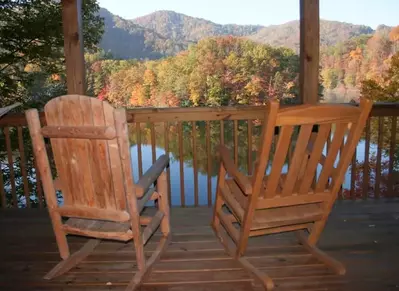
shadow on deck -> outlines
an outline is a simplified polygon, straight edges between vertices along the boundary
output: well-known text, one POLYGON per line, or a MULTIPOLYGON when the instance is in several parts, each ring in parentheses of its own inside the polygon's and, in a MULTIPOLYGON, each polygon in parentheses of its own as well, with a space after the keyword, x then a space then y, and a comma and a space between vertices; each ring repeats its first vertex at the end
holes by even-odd
MULTIPOLYGON (((337 202, 322 237, 319 247, 343 262, 347 268, 347 275, 343 276, 334 275, 322 265, 310 258, 300 246, 296 244, 294 235, 279 235, 255 238, 250 242, 247 255, 259 268, 265 269, 276 283, 276 290, 399 290, 399 279, 397 275, 399 268, 399 203, 396 199, 389 201, 349 201, 337 202)), ((135 268, 135 259, 132 243, 103 242, 88 259, 66 274, 49 282, 41 279, 59 260, 59 257, 47 212, 42 210, 2 210, 0 214, 0 290, 123 290, 133 275, 135 268)), ((172 227, 172 243, 160 261, 155 266, 152 273, 140 289, 145 291, 166 290, 191 290, 195 291, 216 290, 262 290, 244 270, 224 253, 222 246, 217 240, 210 227, 212 208, 173 208, 171 221, 172 227)), ((72 251, 78 249, 86 239, 70 237, 72 251)), ((145 246, 148 255, 156 246, 153 239, 145 246)))

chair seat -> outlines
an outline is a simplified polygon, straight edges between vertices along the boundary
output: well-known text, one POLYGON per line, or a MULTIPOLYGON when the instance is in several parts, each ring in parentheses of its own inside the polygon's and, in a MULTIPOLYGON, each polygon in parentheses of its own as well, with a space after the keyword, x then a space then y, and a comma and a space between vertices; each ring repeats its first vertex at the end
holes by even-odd
POLYGON ((278 227, 288 225, 298 224, 302 223, 313 222, 321 219, 323 213, 318 203, 308 204, 274 208, 268 209, 256 210, 251 230, 255 230, 269 228, 278 227))
POLYGON ((130 223, 128 222, 117 222, 101 220, 88 219, 78 218, 69 218, 66 222, 65 224, 71 227, 73 227, 90 230, 94 231, 113 232, 125 232, 129 230, 130 228, 130 223))
POLYGON ((123 241, 127 241, 133 238, 132 232, 130 228, 130 223, 126 222, 115 222, 102 220, 98 220, 77 218, 69 218, 64 225, 64 230, 71 234, 80 235, 84 235, 98 238, 113 239, 123 241))
MULTIPOLYGON (((305 204, 290 206, 256 210, 255 213, 251 229, 252 230, 264 229, 296 224, 311 222, 321 219, 323 213, 318 203, 313 203, 311 204, 305 204)), ((231 194, 241 207, 243 213, 247 207, 249 196, 245 195, 233 179, 226 179, 226 183, 230 190, 231 194)), ((281 175, 281 179, 285 179, 286 174, 281 175)), ((264 179, 264 186, 267 179, 267 175, 264 179)), ((240 217, 237 217, 238 221, 241 220, 240 217)))

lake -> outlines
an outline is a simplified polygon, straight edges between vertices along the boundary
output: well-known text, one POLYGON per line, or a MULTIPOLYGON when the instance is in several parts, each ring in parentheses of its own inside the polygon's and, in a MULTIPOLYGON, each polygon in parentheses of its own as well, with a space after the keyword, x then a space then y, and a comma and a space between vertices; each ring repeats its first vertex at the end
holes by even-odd
MULTIPOLYGON (((202 170, 198 170, 198 201, 199 205, 207 205, 208 201, 207 174, 206 170, 208 161, 203 158, 207 151, 202 148, 206 147, 206 143, 201 136, 197 136, 197 148, 195 149, 197 154, 197 166, 202 170)), ((183 159, 184 183, 185 205, 190 206, 194 205, 194 178, 193 155, 192 143, 186 141, 183 152, 187 155, 183 159)), ((180 164, 179 153, 176 149, 170 152, 170 171, 171 193, 172 205, 181 205, 180 172, 180 164)), ((142 160, 142 166, 144 173, 152 164, 152 147, 150 142, 141 144, 142 160)), ((216 187, 217 171, 218 162, 215 155, 215 151, 212 148, 212 172, 211 176, 212 202, 214 201, 216 187)), ((238 165, 241 171, 247 174, 247 145, 243 142, 246 140, 241 140, 239 147, 243 145, 244 150, 240 150, 239 155, 238 165)), ((138 145, 132 145, 131 152, 132 164, 135 180, 138 180, 139 173, 138 145)), ((357 146, 356 155, 357 164, 364 163, 366 142, 363 138, 357 146)), ((155 149, 156 158, 165 153, 164 147, 159 145, 158 141, 163 140, 163 134, 158 132, 155 128, 157 141, 155 149)), ((351 165, 345 176, 343 184, 343 189, 350 189, 351 185, 351 165)), ((369 157, 377 155, 377 144, 370 142, 369 157)), ((225 144, 232 149, 234 147, 230 135, 230 139, 225 138, 225 144)), ((382 154, 382 162, 387 161, 390 157, 386 154, 382 154)), ((201 124, 197 127, 196 132, 204 132, 201 124)), ((247 133, 245 131, 239 136, 246 139, 247 133)), ((192 137, 185 133, 184 138, 189 140, 192 137)), ((287 164, 283 168, 283 172, 287 172, 287 164)), ((253 151, 253 157, 256 157, 256 151, 253 151)), ((189 128, 186 133, 192 131, 189 128)), ((323 153, 326 154, 326 146, 323 153)), ((143 129, 141 134, 147 130, 143 129)), ((233 149, 230 154, 233 156, 233 149)), ((258 131, 257 137, 260 137, 258 131)), ((317 172, 320 173, 320 167, 317 172)), ((252 138, 256 139, 256 135, 252 138)))

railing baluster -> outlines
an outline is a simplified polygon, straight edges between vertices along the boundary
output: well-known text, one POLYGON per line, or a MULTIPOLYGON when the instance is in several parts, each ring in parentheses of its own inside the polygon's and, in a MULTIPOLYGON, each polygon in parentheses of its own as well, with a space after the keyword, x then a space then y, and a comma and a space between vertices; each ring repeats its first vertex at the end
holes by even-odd
POLYGON ((371 118, 370 116, 366 123, 365 134, 365 153, 363 169, 363 189, 362 191, 363 195, 363 199, 367 199, 368 198, 369 186, 369 170, 370 172, 369 164, 369 160, 370 140, 370 122, 371 118))
MULTIPOLYGON (((398 117, 394 116, 391 119, 392 123, 391 128, 390 147, 389 160, 389 171, 388 178, 389 176, 387 194, 390 198, 391 197, 395 196, 394 190, 394 180, 395 178, 393 173, 394 163, 394 159, 396 140, 397 122, 397 118, 398 117)), ((399 192, 395 194, 399 195, 399 192)))
POLYGON ((248 175, 252 175, 252 120, 248 120, 247 127, 247 133, 248 145, 247 164, 247 168, 248 175))
POLYGON ((156 140, 154 124, 152 121, 150 124, 151 140, 152 157, 152 163, 155 163, 156 159, 156 140))
POLYGON ((181 202, 181 206, 184 207, 185 207, 185 199, 184 180, 184 166, 183 139, 183 134, 182 123, 180 122, 178 122, 178 131, 179 149, 180 169, 180 182, 181 202))
POLYGON ((233 124, 234 126, 234 161, 237 167, 238 167, 238 132, 238 121, 236 120, 235 119, 233 124))
POLYGON ((7 205, 6 200, 6 194, 4 190, 4 183, 2 169, 2 165, 0 161, 0 188, 1 204, 1 208, 6 208, 7 205))
POLYGON ((138 164, 139 176, 140 178, 143 174, 142 156, 141 139, 141 127, 139 122, 137 122, 136 125, 136 134, 137 146, 138 160, 138 164))
MULTIPOLYGON (((164 140, 165 148, 164 146, 165 152, 165 154, 169 157, 170 157, 169 146, 169 124, 168 122, 164 122, 164 140)), ((169 165, 166 170, 167 174, 168 188, 168 197, 170 207, 172 205, 171 192, 171 186, 170 169, 170 165, 169 165)))
MULTIPOLYGON (((344 197, 343 196, 343 186, 342 186, 343 184, 342 183, 338 193, 338 197, 341 201, 344 197)), ((339 156, 340 159, 344 148, 344 141, 343 139, 340 147, 339 156)), ((353 190, 352 185, 352 178, 351 181, 350 196, 352 197, 353 190)), ((353 168, 353 159, 352 161, 352 170, 353 168)))
POLYGON ((29 186, 26 168, 26 163, 24 147, 22 130, 23 130, 22 126, 17 128, 18 136, 18 141, 20 157, 20 163, 21 171, 23 182, 24 193, 26 201, 26 207, 29 208, 31 207, 30 203, 29 190, 29 186))
POLYGON ((220 144, 224 145, 224 120, 220 120, 220 144))
POLYGON ((208 120, 206 123, 206 138, 207 158, 207 186, 208 204, 209 208, 212 204, 212 197, 211 178, 212 164, 211 153, 211 149, 210 130, 210 123, 208 120))
POLYGON ((351 199, 355 200, 356 198, 356 193, 355 189, 356 185, 356 164, 357 160, 356 157, 357 153, 357 149, 355 148, 354 154, 352 158, 351 169, 351 178, 350 195, 351 199))
POLYGON ((14 169, 14 165, 13 161, 11 143, 9 126, 4 128, 4 133, 6 141, 7 155, 9 168, 10 174, 10 179, 12 198, 12 205, 14 208, 18 208, 18 199, 16 193, 15 176, 14 169))
POLYGON ((197 159, 197 155, 196 136, 196 123, 194 120, 192 123, 192 140, 193 160, 193 165, 194 185, 194 202, 195 206, 198 206, 198 200, 199 202, 198 195, 198 178, 197 159))
POLYGON ((383 136, 383 127, 384 117, 378 117, 378 142, 376 167, 376 171, 375 190, 375 198, 379 198, 380 196, 381 191, 380 187, 381 173, 381 162, 382 156, 383 136))
MULTIPOLYGON (((328 156, 330 147, 331 146, 332 130, 332 128, 330 132, 330 133, 327 138, 326 141, 326 156, 328 156)), ((313 182, 315 184, 311 186, 314 188, 316 187, 316 184, 317 182, 315 178, 313 182)), ((342 184, 341 186, 339 191, 342 191, 342 184)))

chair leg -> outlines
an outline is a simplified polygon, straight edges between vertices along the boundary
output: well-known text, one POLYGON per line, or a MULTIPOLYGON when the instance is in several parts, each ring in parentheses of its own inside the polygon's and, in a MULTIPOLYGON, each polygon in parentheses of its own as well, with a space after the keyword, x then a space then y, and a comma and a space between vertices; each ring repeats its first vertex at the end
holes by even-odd
POLYGON ((222 207, 224 202, 221 196, 220 190, 217 190, 215 201, 213 217, 212 222, 212 227, 215 231, 215 232, 219 229, 220 225, 220 220, 217 214, 219 210, 221 210, 222 207))
POLYGON ((305 234, 303 230, 298 230, 300 231, 296 231, 296 235, 299 241, 304 247, 307 251, 311 253, 314 257, 331 269, 337 274, 342 275, 344 275, 346 272, 344 265, 324 252, 322 251, 314 245, 309 242, 308 238, 305 234))
POLYGON ((74 267, 82 261, 93 252, 94 249, 100 244, 101 240, 97 239, 90 239, 81 249, 77 251, 67 258, 58 264, 50 271, 44 276, 44 279, 49 280, 61 275, 65 273, 74 267))
POLYGON ((310 231, 310 233, 308 239, 309 244, 314 245, 317 243, 325 226, 327 218, 326 220, 326 218, 322 219, 324 220, 316 221, 310 231))
POLYGON ((168 234, 167 236, 163 236, 155 251, 146 263, 144 268, 138 271, 130 282, 125 290, 128 291, 133 291, 140 286, 140 285, 145 278, 149 273, 151 271, 152 267, 157 261, 163 253, 168 245, 170 241, 171 236, 168 234))
POLYGON ((244 269, 254 275, 255 279, 261 283, 265 290, 271 290, 274 288, 274 284, 271 278, 265 273, 260 271, 250 263, 246 258, 242 257, 237 257, 237 248, 235 249, 230 246, 228 242, 230 241, 229 237, 225 234, 220 231, 221 224, 217 225, 219 226, 212 225, 215 233, 218 238, 224 247, 225 251, 234 259, 240 263, 244 269))
POLYGON ((160 210, 164 213, 164 217, 162 219, 160 226, 161 232, 162 232, 164 236, 170 235, 170 210, 168 198, 168 190, 167 177, 166 172, 162 172, 157 181, 157 190, 159 194, 158 203, 159 210, 160 210))
POLYGON ((49 215, 50 215, 53 228, 58 248, 60 255, 63 260, 69 259, 70 253, 67 239, 67 235, 63 229, 63 225, 61 215, 57 212, 53 210, 49 209, 49 215))
POLYGON ((222 207, 224 202, 221 196, 221 192, 220 189, 225 183, 225 179, 226 171, 222 163, 221 162, 219 169, 218 178, 216 188, 216 196, 214 208, 212 223, 212 227, 216 230, 218 230, 220 225, 220 220, 217 214, 218 212, 222 207))

